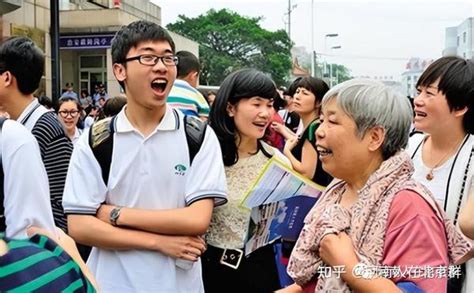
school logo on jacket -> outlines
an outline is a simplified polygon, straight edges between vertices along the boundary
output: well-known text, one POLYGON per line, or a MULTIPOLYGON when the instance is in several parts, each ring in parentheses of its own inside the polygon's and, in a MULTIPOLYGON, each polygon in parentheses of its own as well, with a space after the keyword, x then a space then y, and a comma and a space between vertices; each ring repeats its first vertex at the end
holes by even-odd
POLYGON ((184 165, 180 164, 179 164, 174 167, 175 171, 175 175, 177 175, 184 176, 187 169, 184 165))

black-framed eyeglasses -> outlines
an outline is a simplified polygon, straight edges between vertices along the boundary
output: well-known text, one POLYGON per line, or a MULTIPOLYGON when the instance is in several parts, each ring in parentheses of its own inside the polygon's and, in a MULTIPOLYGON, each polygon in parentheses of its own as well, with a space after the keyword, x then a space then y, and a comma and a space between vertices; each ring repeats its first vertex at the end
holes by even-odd
POLYGON ((64 110, 60 110, 62 111, 58 111, 59 115, 63 118, 67 118, 69 115, 73 118, 76 118, 80 112, 81 111, 75 110, 68 111, 64 110))
POLYGON ((151 54, 142 54, 144 55, 140 55, 133 57, 128 58, 123 60, 123 62, 127 62, 131 61, 138 60, 140 64, 150 66, 154 66, 161 60, 165 66, 176 66, 178 63, 178 57, 173 55, 159 56, 151 54))

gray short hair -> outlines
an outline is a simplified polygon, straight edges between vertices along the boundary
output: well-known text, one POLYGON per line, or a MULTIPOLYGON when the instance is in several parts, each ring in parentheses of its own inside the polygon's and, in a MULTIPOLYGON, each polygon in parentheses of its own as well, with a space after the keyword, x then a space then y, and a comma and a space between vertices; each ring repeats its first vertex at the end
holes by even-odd
POLYGON ((367 79, 352 79, 336 86, 329 90, 323 98, 322 103, 323 108, 331 100, 336 99, 337 104, 347 115, 353 119, 356 125, 358 137, 362 138, 368 130, 376 126, 382 127, 385 131, 385 139, 382 146, 382 155, 385 160, 407 146, 409 135, 409 131, 413 118, 413 112, 409 100, 394 89, 379 82, 367 79))

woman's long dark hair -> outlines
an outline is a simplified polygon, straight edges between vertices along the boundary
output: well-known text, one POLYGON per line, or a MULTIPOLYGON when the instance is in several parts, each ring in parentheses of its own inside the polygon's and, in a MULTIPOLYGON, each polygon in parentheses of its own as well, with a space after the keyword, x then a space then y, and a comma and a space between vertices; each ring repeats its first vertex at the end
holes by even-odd
POLYGON ((242 69, 232 73, 225 78, 220 87, 210 111, 209 119, 209 123, 215 132, 219 140, 222 152, 225 167, 233 165, 238 161, 238 147, 236 144, 236 138, 239 134, 235 127, 234 118, 230 117, 227 110, 229 104, 234 106, 242 99, 248 99, 256 96, 270 100, 275 99, 278 95, 275 84, 270 77, 263 73, 254 69, 242 69))

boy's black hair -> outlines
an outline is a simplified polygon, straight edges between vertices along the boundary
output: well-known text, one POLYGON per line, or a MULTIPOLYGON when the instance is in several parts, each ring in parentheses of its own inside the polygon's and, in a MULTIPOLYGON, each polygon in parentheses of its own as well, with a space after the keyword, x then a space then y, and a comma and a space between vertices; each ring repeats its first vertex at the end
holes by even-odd
POLYGON ((37 98, 39 103, 49 109, 53 108, 53 104, 52 99, 46 96, 42 95, 37 98))
POLYGON ((104 105, 103 108, 104 116, 109 117, 117 115, 127 103, 127 99, 126 98, 121 96, 116 96, 118 97, 113 97, 107 100, 104 105))
MULTIPOLYGON (((164 28, 157 24, 146 20, 140 20, 131 23, 126 26, 124 26, 117 32, 112 41, 111 47, 112 55, 112 63, 123 63, 127 55, 131 48, 136 47, 139 43, 147 41, 167 41, 170 45, 173 53, 175 53, 175 44, 169 33, 164 28)), ((125 90, 124 82, 119 81, 120 86, 125 90)))
POLYGON ((181 79, 188 75, 190 73, 194 71, 198 73, 200 72, 200 63, 198 58, 192 53, 188 51, 180 51, 176 53, 176 57, 177 56, 179 61, 177 67, 177 77, 181 79))
POLYGON ((474 133, 474 63, 471 61, 463 59, 459 57, 443 57, 430 64, 420 77, 416 85, 417 89, 420 86, 427 87, 439 80, 438 86, 438 90, 445 95, 450 111, 459 110, 467 107, 468 109, 463 118, 463 126, 466 132, 472 134, 474 133))
POLYGON ((0 73, 8 71, 15 77, 20 92, 25 95, 33 94, 34 92, 39 86, 40 81, 44 73, 44 66, 45 60, 43 52, 37 47, 31 39, 24 37, 13 37, 8 39, 0 45, 0 73))

